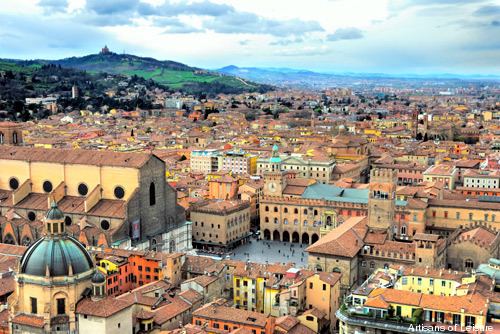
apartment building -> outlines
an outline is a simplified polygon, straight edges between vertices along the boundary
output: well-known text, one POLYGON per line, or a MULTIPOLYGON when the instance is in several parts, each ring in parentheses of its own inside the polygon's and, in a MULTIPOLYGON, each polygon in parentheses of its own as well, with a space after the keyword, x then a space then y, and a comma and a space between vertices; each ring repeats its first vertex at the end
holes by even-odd
POLYGON ((358 288, 351 293, 337 312, 339 320, 341 334, 360 332, 380 333, 389 331, 400 333, 412 333, 416 332, 438 333, 440 328, 452 333, 469 332, 473 326, 480 332, 492 332, 494 327, 492 323, 488 323, 487 313, 497 314, 496 307, 500 295, 493 290, 494 284, 490 278, 476 276, 474 271, 468 272, 461 272, 448 270, 405 266, 391 266, 384 269, 378 269, 358 288))
POLYGON ((214 149, 208 149, 206 150, 195 150, 191 152, 190 159, 190 164, 191 172, 199 172, 207 174, 213 172, 219 171, 218 156, 218 151, 214 149))
POLYGON ((498 170, 493 171, 485 170, 478 170, 480 171, 472 170, 467 170, 464 174, 464 187, 469 188, 483 188, 485 189, 489 188, 498 189, 500 184, 500 171, 498 170))
POLYGON ((456 168, 453 166, 436 165, 438 166, 432 166, 427 169, 424 173, 423 177, 424 181, 436 181, 443 182, 446 189, 454 190, 456 179, 458 174, 456 168))

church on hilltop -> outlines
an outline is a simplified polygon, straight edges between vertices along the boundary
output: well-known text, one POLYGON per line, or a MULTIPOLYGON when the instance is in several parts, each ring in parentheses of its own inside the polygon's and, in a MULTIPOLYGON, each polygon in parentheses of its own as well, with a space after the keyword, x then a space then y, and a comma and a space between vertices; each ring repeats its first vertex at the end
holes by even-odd
POLYGON ((106 55, 104 54, 109 54, 111 53, 108 47, 107 46, 106 44, 102 49, 100 53, 101 54, 106 55))

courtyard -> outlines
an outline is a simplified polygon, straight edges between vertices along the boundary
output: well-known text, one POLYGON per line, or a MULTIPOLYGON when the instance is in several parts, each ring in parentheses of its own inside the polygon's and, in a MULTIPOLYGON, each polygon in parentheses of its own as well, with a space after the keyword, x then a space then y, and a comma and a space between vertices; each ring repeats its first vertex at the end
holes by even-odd
POLYGON ((295 263, 295 267, 307 267, 307 252, 304 252, 308 245, 303 245, 294 243, 266 240, 262 240, 251 238, 249 243, 243 244, 232 250, 232 254, 228 257, 232 260, 245 261, 248 259, 253 262, 263 263, 267 261, 270 263, 280 262, 280 264, 285 264, 289 262, 295 263))

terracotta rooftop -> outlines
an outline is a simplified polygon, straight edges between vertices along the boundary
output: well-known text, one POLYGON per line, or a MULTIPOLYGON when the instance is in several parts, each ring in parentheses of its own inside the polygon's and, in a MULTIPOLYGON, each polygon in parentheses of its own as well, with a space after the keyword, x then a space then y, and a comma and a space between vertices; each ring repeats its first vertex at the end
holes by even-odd
POLYGON ((0 146, 0 159, 24 161, 71 164, 105 166, 132 168, 141 168, 149 159, 151 155, 143 153, 119 153, 109 150, 104 151, 90 150, 71 150, 36 148, 17 146, 0 146))
POLYGON ((105 318, 119 312, 134 304, 129 300, 122 300, 108 297, 98 301, 93 301, 89 298, 85 298, 79 302, 76 307, 76 313, 89 315, 99 317, 105 318))
POLYGON ((201 275, 202 276, 195 277, 188 280, 185 280, 182 284, 188 283, 190 282, 194 282, 203 287, 206 287, 212 283, 218 280, 218 278, 217 276, 213 276, 201 275))
POLYGON ((338 227, 334 229, 325 236, 321 238, 315 243, 307 248, 306 251, 310 253, 315 253, 326 254, 351 258, 351 257, 355 256, 364 245, 363 240, 367 231, 366 221, 366 217, 351 217, 338 227))
POLYGON ((219 320, 219 321, 236 323, 245 325, 249 325, 261 328, 265 328, 267 319, 270 317, 269 315, 230 307, 221 305, 217 301, 210 303, 206 304, 202 307, 193 312, 193 316, 209 319, 219 320))
POLYGON ((25 314, 20 314, 12 318, 11 322, 23 325, 40 328, 44 327, 44 319, 43 317, 25 314))

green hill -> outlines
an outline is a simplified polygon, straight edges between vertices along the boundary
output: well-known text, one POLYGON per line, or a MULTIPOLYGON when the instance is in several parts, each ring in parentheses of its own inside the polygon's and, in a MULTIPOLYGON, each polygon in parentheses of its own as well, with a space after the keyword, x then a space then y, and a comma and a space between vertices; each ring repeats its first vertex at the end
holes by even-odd
POLYGON ((39 63, 54 64, 87 71, 91 73, 102 72, 113 74, 136 75, 148 80, 150 79, 167 86, 176 89, 181 89, 195 93, 238 93, 255 91, 264 92, 272 89, 272 86, 259 84, 229 75, 225 75, 189 66, 178 62, 170 61, 160 61, 153 58, 136 56, 127 54, 118 54, 110 52, 105 54, 94 54, 81 57, 72 57, 53 61, 43 60, 38 61, 39 63))

